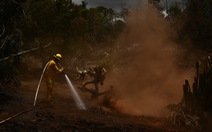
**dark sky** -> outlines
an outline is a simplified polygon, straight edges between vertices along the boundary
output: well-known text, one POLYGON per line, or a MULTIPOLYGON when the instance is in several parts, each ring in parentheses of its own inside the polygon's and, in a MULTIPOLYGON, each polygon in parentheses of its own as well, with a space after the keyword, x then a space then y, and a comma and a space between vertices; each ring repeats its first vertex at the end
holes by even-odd
MULTIPOLYGON (((117 11, 119 11, 123 5, 129 8, 130 7, 136 8, 138 7, 142 7, 140 6, 146 4, 148 0, 86 0, 88 4, 89 9, 90 7, 103 6, 109 8, 111 8, 117 11)), ((175 3, 176 1, 180 2, 184 1, 182 0, 161 0, 161 4, 165 7, 166 3, 166 1, 168 6, 175 3)), ((71 0, 76 4, 81 4, 81 1, 83 0, 71 0)))
MULTIPOLYGON (((142 2, 146 3, 148 1, 146 0, 86 0, 88 4, 88 7, 105 6, 103 7, 112 8, 115 10, 120 10, 123 5, 129 7, 136 7, 140 6, 142 2)), ((81 1, 83 0, 72 0, 73 2, 77 4, 81 4, 81 1)))

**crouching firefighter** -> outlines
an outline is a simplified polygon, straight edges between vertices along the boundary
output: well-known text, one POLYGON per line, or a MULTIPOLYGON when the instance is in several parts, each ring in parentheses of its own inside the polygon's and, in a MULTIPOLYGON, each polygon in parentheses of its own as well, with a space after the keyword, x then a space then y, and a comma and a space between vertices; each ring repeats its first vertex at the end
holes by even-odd
POLYGON ((48 102, 52 102, 53 100, 53 96, 54 92, 53 91, 54 81, 57 74, 63 73, 64 68, 62 66, 61 67, 59 63, 62 59, 62 55, 60 54, 55 54, 54 56, 53 54, 53 59, 48 62, 48 65, 45 73, 46 83, 47 89, 47 93, 46 97, 48 102))

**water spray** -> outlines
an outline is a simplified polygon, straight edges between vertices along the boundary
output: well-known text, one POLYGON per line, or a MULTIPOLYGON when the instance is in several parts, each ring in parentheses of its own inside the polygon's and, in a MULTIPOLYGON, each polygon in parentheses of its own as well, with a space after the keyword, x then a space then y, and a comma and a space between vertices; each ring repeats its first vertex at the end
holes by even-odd
POLYGON ((75 102, 76 102, 79 109, 87 110, 86 109, 85 104, 83 103, 80 97, 74 87, 67 75, 65 73, 65 77, 71 91, 74 97, 75 102))
MULTIPOLYGON (((86 110, 85 104, 83 103, 80 97, 75 89, 75 88, 68 77, 67 74, 66 74, 63 72, 65 76, 66 82, 67 82, 69 87, 71 91, 75 101, 77 104, 77 106, 79 109, 86 110)), ((63 68, 61 64, 59 62, 58 65, 62 68, 63 68)))

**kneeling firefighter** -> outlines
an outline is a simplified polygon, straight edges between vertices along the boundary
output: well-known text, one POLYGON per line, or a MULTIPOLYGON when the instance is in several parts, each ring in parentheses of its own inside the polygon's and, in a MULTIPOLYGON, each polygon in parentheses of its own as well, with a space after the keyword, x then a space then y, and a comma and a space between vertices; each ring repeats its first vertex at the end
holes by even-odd
POLYGON ((58 53, 59 54, 55 54, 53 57, 53 59, 48 62, 48 64, 45 74, 46 79, 47 93, 47 101, 50 101, 50 103, 53 99, 53 88, 55 76, 60 73, 63 73, 64 68, 58 63, 62 60, 62 55, 58 53))

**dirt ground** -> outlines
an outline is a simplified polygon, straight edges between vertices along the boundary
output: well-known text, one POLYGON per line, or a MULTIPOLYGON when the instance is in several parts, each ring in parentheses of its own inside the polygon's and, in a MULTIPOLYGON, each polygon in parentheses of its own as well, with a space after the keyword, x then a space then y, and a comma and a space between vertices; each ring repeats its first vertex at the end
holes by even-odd
MULTIPOLYGON (((166 118, 162 118, 143 116, 135 116, 112 112, 107 112, 101 109, 98 105, 94 105, 88 94, 78 91, 87 108, 86 110, 82 110, 78 109, 68 86, 65 82, 61 81, 55 84, 55 97, 53 103, 49 103, 45 102, 45 84, 43 81, 41 84, 35 108, 33 105, 36 89, 39 81, 40 75, 33 75, 30 77, 21 76, 22 85, 18 88, 8 88, 1 92, 0 105, 1 103, 0 112, 0 121, 1 121, 18 113, 30 110, 24 113, 5 122, 0 124, 0 131, 5 132, 14 132, 12 131, 21 132, 25 131, 32 132, 49 132, 58 131, 62 132, 79 131, 112 131, 116 132, 121 131, 130 131, 135 132, 139 131, 150 132, 168 132, 185 131, 185 129, 179 128, 174 126, 167 122, 166 118)), ((75 86, 79 84, 73 82, 75 86)))

